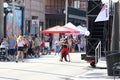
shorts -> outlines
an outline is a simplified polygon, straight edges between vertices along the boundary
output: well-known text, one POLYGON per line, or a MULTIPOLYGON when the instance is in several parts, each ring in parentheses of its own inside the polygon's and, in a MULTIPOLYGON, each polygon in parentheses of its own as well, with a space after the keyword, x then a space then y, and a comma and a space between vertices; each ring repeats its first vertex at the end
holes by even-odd
POLYGON ((37 51, 41 50, 40 49, 40 46, 36 46, 35 49, 37 51))
POLYGON ((23 51, 24 47, 18 47, 18 51, 23 51))
POLYGON ((9 55, 15 55, 15 49, 9 49, 8 52, 9 55))

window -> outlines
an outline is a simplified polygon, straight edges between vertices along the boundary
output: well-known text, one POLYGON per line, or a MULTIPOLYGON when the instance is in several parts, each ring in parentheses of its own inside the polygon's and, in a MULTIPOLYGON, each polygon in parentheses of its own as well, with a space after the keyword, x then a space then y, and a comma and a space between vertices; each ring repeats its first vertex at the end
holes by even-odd
POLYGON ((87 5, 86 2, 81 2, 80 5, 81 10, 86 10, 87 9, 87 5))
POLYGON ((79 0, 75 0, 74 3, 74 8, 78 8, 76 9, 80 8, 80 1, 79 0))

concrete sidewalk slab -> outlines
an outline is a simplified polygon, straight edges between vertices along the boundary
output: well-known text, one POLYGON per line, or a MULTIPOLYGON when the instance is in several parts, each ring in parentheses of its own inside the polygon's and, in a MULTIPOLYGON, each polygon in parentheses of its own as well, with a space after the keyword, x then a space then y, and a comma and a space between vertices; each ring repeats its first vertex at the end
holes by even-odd
MULTIPOLYGON (((94 80, 113 80, 114 79, 113 76, 108 76, 107 74, 107 70, 105 69, 95 69, 91 71, 89 71, 80 75, 78 75, 71 79, 76 80, 89 80, 87 79, 94 80)), ((118 78, 117 77, 117 79, 118 79, 118 78)))

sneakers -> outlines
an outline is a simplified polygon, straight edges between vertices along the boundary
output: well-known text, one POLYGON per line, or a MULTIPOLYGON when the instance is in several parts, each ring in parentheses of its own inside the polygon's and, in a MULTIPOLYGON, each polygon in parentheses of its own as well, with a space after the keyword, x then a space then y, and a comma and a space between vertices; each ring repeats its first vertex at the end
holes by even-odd
MULTIPOLYGON (((15 62, 18 63, 18 61, 15 62)), ((23 60, 22 62, 24 62, 23 60)))
POLYGON ((61 62, 63 62, 63 60, 58 60, 61 62))
MULTIPOLYGON (((71 62, 71 60, 64 60, 67 62, 71 62)), ((63 60, 58 60, 61 62, 63 62, 63 60)))
POLYGON ((68 60, 68 62, 71 62, 71 60, 68 60))

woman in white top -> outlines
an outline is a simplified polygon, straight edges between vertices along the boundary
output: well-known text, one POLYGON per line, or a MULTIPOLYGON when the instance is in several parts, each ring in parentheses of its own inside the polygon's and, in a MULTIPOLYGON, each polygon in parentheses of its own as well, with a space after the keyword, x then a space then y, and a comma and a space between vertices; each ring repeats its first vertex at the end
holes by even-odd
POLYGON ((24 46, 25 42, 24 44, 23 37, 21 36, 20 35, 17 39, 17 44, 18 50, 16 58, 16 64, 18 61, 18 59, 21 54, 22 60, 23 63, 24 61, 24 51, 23 53, 24 46))

